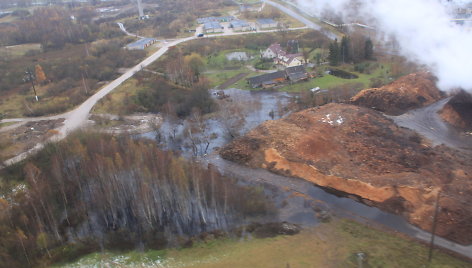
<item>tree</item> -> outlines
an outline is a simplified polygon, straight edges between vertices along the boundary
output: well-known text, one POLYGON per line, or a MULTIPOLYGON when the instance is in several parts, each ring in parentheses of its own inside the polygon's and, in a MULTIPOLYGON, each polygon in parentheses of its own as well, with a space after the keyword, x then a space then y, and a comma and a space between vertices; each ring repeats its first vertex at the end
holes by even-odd
POLYGON ((340 51, 342 62, 345 63, 349 62, 353 59, 351 59, 350 46, 350 38, 346 36, 343 36, 341 42, 340 51))
POLYGON ((335 66, 339 65, 340 57, 340 50, 337 39, 336 38, 334 42, 330 44, 329 49, 329 54, 328 59, 331 66, 335 66))
POLYGON ((41 66, 42 65, 37 64, 35 67, 35 70, 36 82, 39 84, 45 83, 47 78, 41 66))
POLYGON ((373 60, 374 58, 373 43, 371 39, 369 38, 365 41, 364 52, 364 58, 367 60, 373 60))
POLYGON ((200 75, 204 68, 205 64, 203 57, 200 54, 196 53, 191 53, 191 54, 184 57, 184 63, 190 67, 190 68, 193 72, 198 82, 198 79, 200 75))

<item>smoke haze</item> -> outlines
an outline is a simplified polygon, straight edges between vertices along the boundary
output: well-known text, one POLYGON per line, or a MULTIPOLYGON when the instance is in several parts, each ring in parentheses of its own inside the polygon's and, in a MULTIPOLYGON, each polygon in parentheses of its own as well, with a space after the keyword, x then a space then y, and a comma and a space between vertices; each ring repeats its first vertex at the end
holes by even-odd
MULTIPOLYGON (((395 36, 400 46, 400 53, 411 61, 421 64, 425 64, 439 78, 438 87, 443 90, 449 90, 457 88, 462 88, 472 92, 472 32, 465 27, 458 25, 451 21, 450 13, 455 4, 444 0, 440 1, 436 0, 355 0, 358 4, 357 19, 352 17, 353 9, 349 6, 354 1, 348 0, 298 0, 299 5, 312 13, 320 15, 323 10, 331 10, 342 15, 348 21, 356 21, 360 19, 385 34, 395 36)), ((472 1, 455 1, 459 4, 469 3, 472 1)))

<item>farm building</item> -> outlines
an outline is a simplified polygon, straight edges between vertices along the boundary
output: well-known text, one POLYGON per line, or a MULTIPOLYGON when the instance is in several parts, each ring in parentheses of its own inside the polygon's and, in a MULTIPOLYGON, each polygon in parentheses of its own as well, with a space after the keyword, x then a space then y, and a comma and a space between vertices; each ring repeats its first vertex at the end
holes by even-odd
POLYGON ((299 81, 308 79, 310 77, 308 73, 304 67, 302 66, 293 66, 295 67, 290 67, 285 70, 287 77, 290 82, 297 82, 299 81))
POLYGON ((127 45, 126 44, 126 48, 132 50, 142 50, 148 47, 157 42, 157 40, 153 38, 144 38, 134 42, 127 45))
POLYGON ((223 26, 218 22, 207 22, 205 23, 204 24, 203 29, 205 33, 216 33, 223 32, 224 30, 223 26))
POLYGON ((257 88, 261 87, 266 88, 272 87, 282 83, 286 81, 286 72, 284 71, 277 71, 277 72, 265 74, 259 76, 253 77, 247 79, 248 83, 250 84, 252 88, 257 88))
POLYGON ((218 23, 225 22, 230 22, 236 19, 232 16, 225 16, 223 17, 208 17, 198 18, 197 21, 198 24, 203 24, 211 22, 220 22, 218 23))
POLYGON ((258 29, 263 29, 276 28, 278 26, 278 22, 272 19, 269 19, 265 18, 263 19, 259 19, 256 21, 256 25, 258 29))
POLYGON ((269 88, 284 83, 288 81, 294 83, 299 81, 306 80, 310 78, 310 76, 306 70, 303 66, 296 66, 287 68, 283 71, 279 71, 272 73, 264 74, 259 76, 248 78, 247 81, 252 88, 258 88, 260 87, 265 88, 269 88))
POLYGON ((234 31, 248 31, 252 30, 252 29, 251 25, 247 22, 243 20, 234 20, 230 23, 230 27, 233 28, 234 31))

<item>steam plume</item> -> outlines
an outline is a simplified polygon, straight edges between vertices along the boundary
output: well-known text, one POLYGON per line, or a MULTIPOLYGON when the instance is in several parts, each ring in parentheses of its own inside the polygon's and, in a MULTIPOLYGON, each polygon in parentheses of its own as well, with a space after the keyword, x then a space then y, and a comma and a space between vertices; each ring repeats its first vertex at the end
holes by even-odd
MULTIPOLYGON (((472 93, 472 33, 469 29, 451 22, 450 10, 451 2, 444 0, 326 0, 297 0, 300 5, 311 13, 319 14, 324 10, 330 9, 348 19, 352 16, 352 8, 349 4, 357 3, 359 9, 356 16, 362 20, 367 21, 378 30, 388 35, 393 35, 399 43, 402 55, 414 62, 427 65, 432 72, 439 78, 438 87, 445 91, 457 88, 462 88, 472 93)), ((460 5, 471 2, 460 0, 460 5)))

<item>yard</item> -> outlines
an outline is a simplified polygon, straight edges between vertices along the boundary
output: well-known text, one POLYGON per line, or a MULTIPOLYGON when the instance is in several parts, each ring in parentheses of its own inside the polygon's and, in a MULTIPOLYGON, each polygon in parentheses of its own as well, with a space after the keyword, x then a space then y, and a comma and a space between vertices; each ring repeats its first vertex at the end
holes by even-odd
POLYGON ((350 65, 340 66, 338 69, 344 70, 354 74, 359 77, 355 79, 345 79, 328 74, 324 73, 329 67, 324 66, 319 68, 318 73, 322 73, 322 77, 317 77, 308 81, 285 86, 279 89, 279 91, 297 92, 309 90, 313 88, 319 87, 322 89, 328 89, 339 86, 349 84, 354 85, 361 84, 363 88, 373 87, 371 79, 379 78, 381 83, 386 83, 390 82, 389 77, 389 73, 390 69, 389 65, 385 63, 380 63, 378 68, 376 68, 369 74, 357 72, 352 70, 354 66, 350 65))

